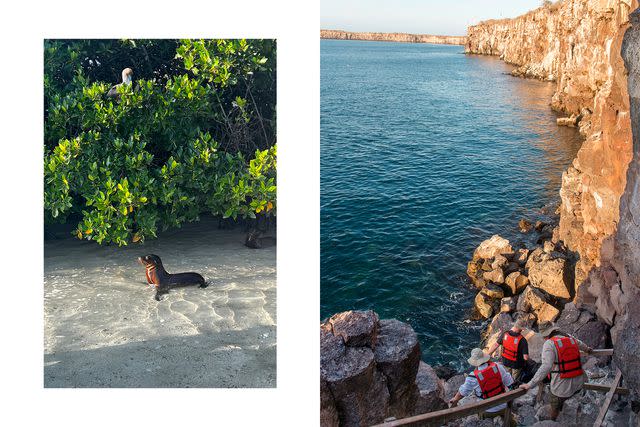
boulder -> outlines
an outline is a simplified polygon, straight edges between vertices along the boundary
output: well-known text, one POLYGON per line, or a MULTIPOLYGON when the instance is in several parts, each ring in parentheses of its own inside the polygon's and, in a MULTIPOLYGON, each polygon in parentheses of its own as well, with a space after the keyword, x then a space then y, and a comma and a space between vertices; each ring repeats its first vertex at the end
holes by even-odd
POLYGON ((414 410, 414 414, 420 414, 434 411, 446 408, 447 404, 443 399, 444 391, 442 383, 439 379, 434 369, 429 365, 424 362, 420 361, 416 378, 416 385, 419 391, 419 396, 414 410))
POLYGON ((555 249, 555 244, 551 241, 545 241, 543 244, 543 251, 546 253, 550 253, 554 251, 555 249))
POLYGON ((513 250, 508 240, 503 238, 498 235, 495 235, 490 238, 482 242, 475 250, 473 255, 473 259, 492 259, 499 255, 512 254, 513 250))
MULTIPOLYGON (((325 381, 332 396, 339 418, 339 425, 344 426, 355 426, 376 424, 384 420, 388 409, 389 395, 384 376, 376 368, 373 351, 367 347, 344 347, 345 351, 340 357, 324 357, 321 353, 321 382, 325 381)), ((321 349, 327 350, 328 345, 337 345, 335 340, 331 339, 327 340, 323 343, 321 338, 321 349)), ((330 416, 331 409, 329 405, 320 409, 330 416)), ((330 353, 335 356, 339 355, 341 351, 337 350, 330 353)), ((342 344, 342 339, 337 339, 342 344)))
POLYGON ((335 336, 341 337, 346 345, 352 347, 365 346, 374 349, 377 337, 379 319, 375 312, 369 310, 367 311, 348 311, 336 314, 329 319, 327 323, 331 326, 332 331, 335 336))
POLYGON ((339 427, 339 419, 337 409, 333 397, 330 392, 329 387, 326 381, 321 380, 320 396, 321 400, 320 417, 320 427, 339 427))
POLYGON ((458 390, 460 386, 464 383, 466 376, 465 374, 459 374, 452 377, 444 383, 444 400, 448 402, 452 398, 454 397, 458 390))
POLYGON ((517 306, 517 301, 518 297, 516 296, 511 296, 513 297, 509 297, 503 298, 501 299, 500 308, 500 312, 503 313, 510 313, 515 311, 517 306))
POLYGON ((569 117, 565 117, 557 118, 557 125, 560 126, 576 127, 579 120, 577 115, 572 115, 569 117))
POLYGON ((390 396, 389 403, 389 415, 399 418, 411 415, 419 395, 415 380, 419 365, 421 353, 416 332, 409 325, 395 319, 380 320, 378 342, 374 350, 376 366, 384 375, 390 396))
POLYGON ((530 252, 529 249, 525 248, 519 248, 515 253, 512 260, 519 264, 519 266, 523 266, 525 265, 530 252))
POLYGON ((499 284, 504 283, 504 273, 502 269, 498 268, 496 269, 488 272, 484 272, 482 276, 484 280, 495 283, 499 284))
POLYGON ((520 270, 520 265, 516 262, 512 262, 514 261, 510 262, 502 269, 504 270, 504 274, 507 275, 509 274, 520 270))
POLYGON ((493 319, 487 330, 488 335, 498 334, 499 335, 510 329, 513 325, 513 321, 511 316, 507 313, 498 313, 493 319))
POLYGON ((560 327, 562 331, 579 339, 592 348, 606 348, 608 339, 608 326, 604 323, 600 321, 591 313, 585 310, 578 309, 574 303, 567 303, 564 307, 562 313, 555 323, 560 327))
POLYGON ((504 297, 504 290, 499 286, 495 284, 491 283, 488 283, 481 291, 481 293, 492 299, 500 299, 504 297))
POLYGON ((433 368, 438 378, 439 378, 445 381, 458 374, 457 370, 450 364, 448 362, 447 364, 434 366, 433 368))
POLYGON ((520 219, 518 223, 518 226, 521 232, 524 233, 528 233, 533 227, 533 226, 530 221, 529 221, 525 219, 520 219))
POLYGON ((632 391, 632 396, 633 400, 640 401, 640 295, 636 294, 634 298, 629 301, 628 309, 626 316, 617 320, 622 325, 617 339, 614 345, 614 352, 613 357, 617 366, 619 366, 623 374, 625 382, 632 391))
POLYGON ((529 255, 525 264, 525 269, 528 270, 534 263, 539 262, 540 257, 544 252, 542 247, 536 247, 536 248, 532 250, 529 254, 529 255))
POLYGON ((539 232, 543 230, 543 228, 550 224, 547 223, 539 220, 537 220, 534 226, 535 230, 539 232))
POLYGON ((556 258, 543 256, 533 257, 532 255, 527 263, 528 269, 528 278, 532 286, 543 290, 548 294, 554 297, 567 300, 572 297, 572 281, 570 269, 568 268, 566 259, 561 257, 556 258))
POLYGON ((488 319, 493 313, 493 308, 491 304, 488 300, 490 299, 480 292, 476 295, 474 302, 475 307, 478 312, 483 318, 488 319))
POLYGON ((541 323, 545 321, 553 321, 560 315, 559 310, 547 302, 546 297, 539 291, 531 286, 528 286, 519 298, 517 306, 518 311, 529 312, 533 312, 536 316, 538 323, 541 323))
POLYGON ((509 274, 505 279, 505 285, 509 288, 512 295, 516 295, 521 293, 526 287, 529 283, 529 278, 518 271, 509 274))
POLYGON ((507 258, 502 255, 497 255, 491 264, 491 269, 496 270, 504 268, 509 262, 507 258))
POLYGON ((481 269, 483 272, 486 271, 491 271, 493 270, 490 259, 485 259, 481 261, 481 269))

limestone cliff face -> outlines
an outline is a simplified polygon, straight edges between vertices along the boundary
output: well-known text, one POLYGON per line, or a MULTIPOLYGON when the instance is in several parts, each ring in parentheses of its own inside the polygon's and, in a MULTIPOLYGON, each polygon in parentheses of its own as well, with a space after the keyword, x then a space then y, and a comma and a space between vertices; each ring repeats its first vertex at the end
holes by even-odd
POLYGON ((451 44, 456 45, 464 45, 466 40, 465 36, 449 36, 427 35, 416 34, 396 33, 359 32, 350 32, 339 30, 321 30, 321 39, 328 39, 353 40, 384 41, 414 43, 451 44))
POLYGON ((640 13, 638 0, 564 0, 549 7, 538 9, 511 20, 488 21, 469 28, 466 49, 467 53, 498 55, 504 60, 518 66, 513 74, 555 81, 557 86, 551 106, 562 113, 580 116, 579 127, 585 141, 571 167, 562 176, 560 224, 555 235, 580 256, 576 269, 577 302, 594 307, 600 319, 612 326, 611 338, 615 346, 614 356, 636 398, 640 398, 640 251, 640 13))
POLYGON ((638 7, 638 0, 563 0, 550 6, 537 9, 514 19, 487 21, 469 28, 466 49, 467 53, 498 55, 504 60, 517 66, 513 74, 553 81, 557 84, 551 107, 565 114, 574 114, 580 117, 579 127, 586 139, 571 167, 563 174, 561 216, 558 236, 571 250, 581 254, 576 270, 576 284, 580 285, 586 278, 589 271, 600 264, 603 241, 615 232, 620 216, 620 198, 625 188, 627 169, 632 156, 630 108, 626 72, 621 54, 622 39, 629 25, 629 14, 638 7))

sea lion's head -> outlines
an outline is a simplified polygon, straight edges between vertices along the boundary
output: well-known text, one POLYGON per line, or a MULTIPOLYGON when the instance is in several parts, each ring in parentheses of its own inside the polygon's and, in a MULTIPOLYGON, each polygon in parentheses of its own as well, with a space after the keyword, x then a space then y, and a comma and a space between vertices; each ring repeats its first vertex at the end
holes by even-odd
POLYGON ((151 254, 143 256, 139 257, 138 256, 138 261, 148 269, 151 268, 162 267, 162 263, 160 257, 156 255, 152 254, 151 254))

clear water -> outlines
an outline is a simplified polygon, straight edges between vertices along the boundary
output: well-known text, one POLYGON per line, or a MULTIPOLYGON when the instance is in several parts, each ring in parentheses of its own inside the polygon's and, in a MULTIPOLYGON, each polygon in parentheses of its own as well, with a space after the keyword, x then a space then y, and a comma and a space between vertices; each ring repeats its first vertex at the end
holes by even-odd
POLYGON ((140 244, 118 248, 70 238, 44 242, 44 386, 50 387, 276 387, 276 246, 257 250, 245 248, 243 230, 219 230, 215 220, 202 218, 202 221, 159 234, 159 238, 140 244), (159 255, 169 273, 192 271, 201 273, 210 284, 203 289, 193 286, 174 289, 159 302, 154 299, 154 290, 147 285, 143 267, 135 260, 148 252, 159 255))
POLYGON ((419 335, 424 360, 431 364, 450 362, 460 365, 478 342, 482 323, 468 321, 475 294, 466 280, 466 264, 478 243, 496 233, 513 240, 523 237, 517 233, 517 222, 557 198, 563 170, 570 164, 582 142, 576 130, 555 126, 556 115, 548 107, 555 84, 516 78, 506 75, 512 68, 497 58, 464 55, 462 46, 322 40, 321 49, 321 318, 347 309, 374 309, 383 318, 398 318, 411 324, 419 335))

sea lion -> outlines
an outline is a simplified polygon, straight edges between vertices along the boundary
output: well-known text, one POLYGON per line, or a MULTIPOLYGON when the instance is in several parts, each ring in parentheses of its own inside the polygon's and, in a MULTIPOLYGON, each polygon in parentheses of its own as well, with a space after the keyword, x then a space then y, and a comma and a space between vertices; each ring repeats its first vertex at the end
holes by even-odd
POLYGON ((156 286, 155 300, 160 301, 160 296, 169 292, 170 287, 175 287, 193 285, 199 285, 200 289, 208 286, 204 279, 200 274, 192 272, 172 274, 168 273, 164 268, 161 260, 159 256, 152 254, 138 257, 138 262, 145 266, 146 272, 147 283, 156 286))

